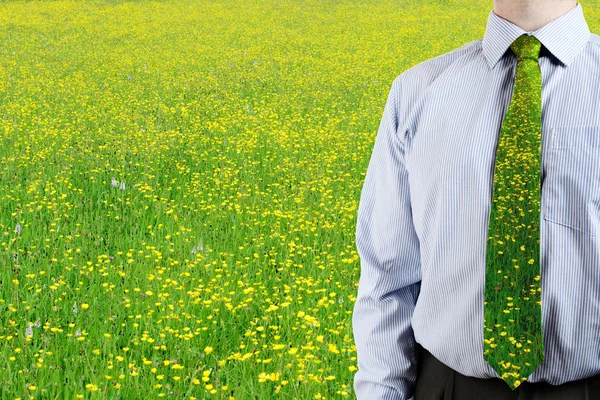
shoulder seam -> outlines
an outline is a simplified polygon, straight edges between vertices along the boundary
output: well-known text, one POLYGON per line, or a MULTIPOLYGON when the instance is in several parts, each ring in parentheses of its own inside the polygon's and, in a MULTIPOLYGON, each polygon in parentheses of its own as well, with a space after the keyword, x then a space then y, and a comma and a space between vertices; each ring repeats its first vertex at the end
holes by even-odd
POLYGON ((416 67, 420 66, 420 65, 438 60, 442 60, 447 57, 454 56, 458 53, 464 52, 474 47, 479 47, 480 43, 481 43, 482 39, 478 39, 473 41, 466 43, 456 48, 445 53, 440 54, 436 56, 421 61, 411 66, 403 71, 400 75, 402 75, 416 67))
POLYGON ((592 32, 588 41, 593 44, 600 46, 600 36, 592 32))

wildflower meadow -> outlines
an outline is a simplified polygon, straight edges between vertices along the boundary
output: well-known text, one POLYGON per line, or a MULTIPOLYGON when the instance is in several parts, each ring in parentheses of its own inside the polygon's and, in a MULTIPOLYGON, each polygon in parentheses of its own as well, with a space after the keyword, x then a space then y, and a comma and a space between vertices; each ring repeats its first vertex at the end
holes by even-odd
MULTIPOLYGON (((353 378, 357 365, 351 322, 361 264, 355 246, 355 224, 360 192, 388 91, 394 78, 411 66, 483 37, 492 0, 447 1, 333 0, 168 0, 156 1, 0 1, 0 399, 316 399, 353 398, 353 378)), ((591 29, 598 20, 598 10, 582 1, 591 29)))

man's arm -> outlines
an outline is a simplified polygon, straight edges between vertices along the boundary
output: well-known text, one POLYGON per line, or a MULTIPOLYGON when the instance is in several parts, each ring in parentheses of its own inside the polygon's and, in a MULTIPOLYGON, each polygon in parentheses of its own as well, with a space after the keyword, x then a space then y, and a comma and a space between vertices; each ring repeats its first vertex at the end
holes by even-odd
POLYGON ((354 389, 358 400, 412 400, 417 371, 414 334, 411 325, 411 319, 420 288, 421 277, 419 243, 413 226, 407 173, 404 162, 404 145, 395 134, 399 126, 397 105, 401 95, 400 76, 392 83, 377 134, 361 194, 358 210, 356 230, 356 243, 361 265, 361 271, 357 295, 352 318, 353 333, 357 350, 358 369, 354 378, 354 389))

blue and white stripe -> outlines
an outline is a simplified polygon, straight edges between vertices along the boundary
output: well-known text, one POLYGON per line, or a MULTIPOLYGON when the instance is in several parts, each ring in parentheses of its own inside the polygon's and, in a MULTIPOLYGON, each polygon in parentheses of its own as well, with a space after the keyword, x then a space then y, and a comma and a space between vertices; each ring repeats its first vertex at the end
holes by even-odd
POLYGON ((358 399, 412 399, 416 377, 415 340, 445 364, 464 375, 480 378, 500 378, 483 358, 483 308, 487 233, 492 195, 495 156, 501 125, 512 96, 517 59, 508 46, 521 34, 533 35, 543 43, 539 61, 542 74, 541 249, 542 317, 546 360, 527 380, 531 382, 548 382, 555 385, 600 374, 600 36, 589 31, 580 2, 575 8, 536 31, 527 32, 491 11, 483 38, 409 68, 394 79, 383 112, 359 202, 356 230, 356 244, 362 265, 352 323, 358 363, 353 385, 358 399))

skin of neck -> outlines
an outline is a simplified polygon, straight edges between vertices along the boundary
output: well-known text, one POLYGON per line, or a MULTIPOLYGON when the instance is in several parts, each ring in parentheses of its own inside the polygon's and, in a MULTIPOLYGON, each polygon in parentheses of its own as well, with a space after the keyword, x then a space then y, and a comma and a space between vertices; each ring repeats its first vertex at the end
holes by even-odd
POLYGON ((565 14, 577 6, 577 0, 494 0, 494 5, 493 12, 498 16, 513 23, 525 31, 530 32, 534 31, 565 14))

